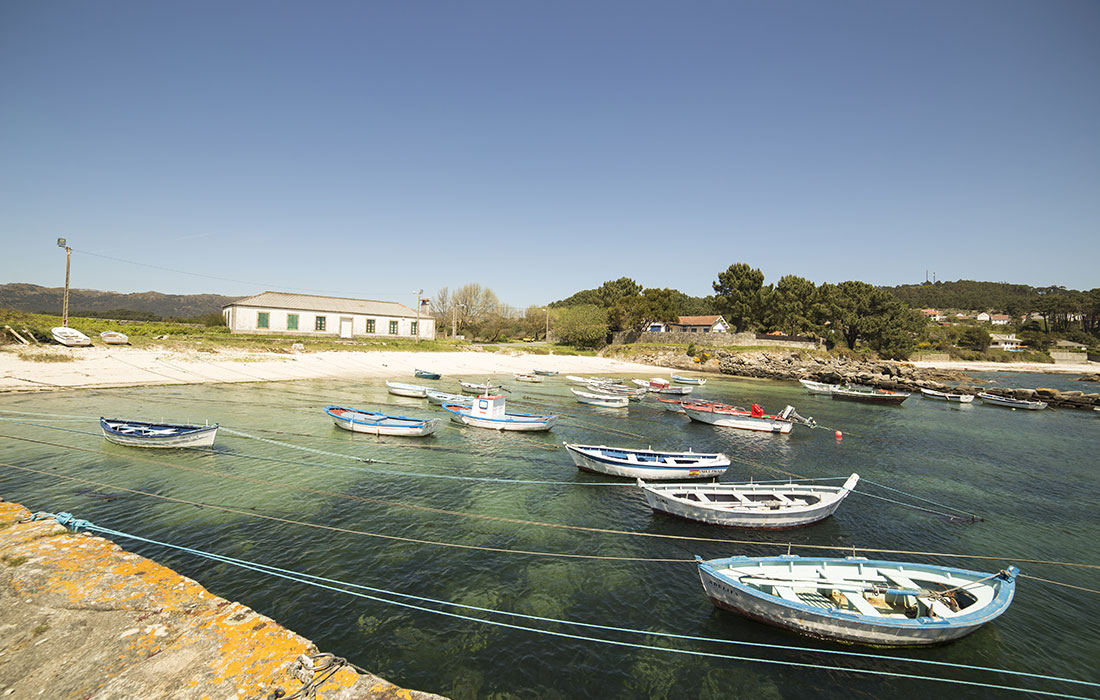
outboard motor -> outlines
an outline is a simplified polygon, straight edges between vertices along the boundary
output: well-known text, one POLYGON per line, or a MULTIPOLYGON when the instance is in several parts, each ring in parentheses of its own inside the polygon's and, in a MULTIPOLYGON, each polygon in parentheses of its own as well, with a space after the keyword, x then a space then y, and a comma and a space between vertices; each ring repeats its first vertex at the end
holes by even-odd
POLYGON ((812 417, 806 418, 797 413, 794 407, 788 404, 778 417, 785 420, 789 420, 793 422, 797 422, 808 427, 812 428, 816 426, 816 422, 812 417))

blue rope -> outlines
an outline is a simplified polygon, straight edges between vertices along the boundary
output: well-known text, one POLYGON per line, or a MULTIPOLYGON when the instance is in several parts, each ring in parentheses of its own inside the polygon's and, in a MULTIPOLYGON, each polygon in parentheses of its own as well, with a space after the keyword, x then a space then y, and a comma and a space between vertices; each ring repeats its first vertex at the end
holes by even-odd
POLYGON ((889 677, 931 681, 1081 700, 1090 700, 1086 697, 1048 691, 1032 690, 1003 685, 877 670, 833 666, 654 646, 541 629, 443 611, 379 597, 339 587, 343 586, 381 594, 398 596, 418 601, 472 610, 489 614, 505 615, 535 621, 601 630, 692 641, 709 642, 788 651, 805 652, 924 664, 995 673, 1096 687, 1100 687, 1100 683, 1018 671, 922 659, 910 659, 857 652, 811 648, 673 634, 565 620, 491 609, 376 588, 279 568, 151 539, 95 525, 85 520, 78 520, 68 513, 60 513, 55 516, 45 513, 36 513, 34 517, 56 517, 61 524, 72 524, 90 530, 176 550, 264 574, 386 604, 468 621, 565 638, 654 651, 659 651, 711 658, 717 658, 825 670, 841 671, 889 677))

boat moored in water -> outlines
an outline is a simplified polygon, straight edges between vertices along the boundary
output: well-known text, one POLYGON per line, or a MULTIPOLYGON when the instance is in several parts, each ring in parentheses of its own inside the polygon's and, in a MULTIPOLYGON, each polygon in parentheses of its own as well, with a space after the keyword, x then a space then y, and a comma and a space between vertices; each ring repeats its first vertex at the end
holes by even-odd
POLYGON ((587 392, 573 388, 569 388, 576 398, 579 403, 594 406, 612 408, 626 408, 630 400, 630 396, 587 392))
POLYGON ((765 414, 760 406, 755 404, 748 411, 734 407, 709 404, 697 404, 682 402, 682 406, 686 415, 694 421, 722 427, 786 434, 791 431, 796 420, 812 427, 813 419, 804 419, 796 413, 793 406, 787 406, 779 415, 765 414))
POLYGON ((563 443, 577 467, 581 470, 628 478, 655 480, 708 478, 720 476, 728 469, 731 460, 722 453, 697 453, 689 450, 678 452, 563 443))
POLYGON ((474 399, 472 396, 428 390, 425 396, 430 404, 441 405, 445 403, 459 404, 468 406, 473 404, 474 399))
POLYGON ((376 435, 418 437, 430 435, 441 425, 438 418, 422 419, 387 414, 337 406, 326 406, 325 411, 338 427, 354 432, 376 435))
POLYGON ((125 446, 149 448, 180 448, 209 447, 213 445, 219 425, 202 425, 158 423, 120 419, 109 419, 101 417, 100 423, 103 436, 110 442, 125 446))
POLYGON ((504 386, 498 385, 493 385, 488 381, 481 384, 463 381, 458 381, 463 392, 477 395, 493 393, 495 391, 502 390, 504 386))
POLYGON ((531 373, 514 373, 514 379, 519 382, 536 383, 543 383, 544 380, 543 376, 531 373))
POLYGON ((1019 399, 991 394, 984 392, 980 392, 976 396, 985 404, 1004 407, 1025 409, 1026 410, 1041 410, 1047 407, 1047 403, 1042 401, 1019 399))
POLYGON ((805 526, 831 516, 858 483, 859 475, 854 473, 840 487, 806 483, 758 483, 738 484, 720 483, 647 485, 641 478, 637 482, 651 508, 655 511, 690 520, 727 527, 767 529, 785 529, 805 526))
POLYGON ((534 374, 544 376, 556 376, 560 373, 554 370, 534 369, 533 372, 534 374))
POLYGON ((837 386, 833 388, 830 394, 833 399, 880 404, 901 404, 912 394, 905 392, 901 392, 866 386, 850 385, 848 386, 837 386))
POLYGON ((407 397, 416 398, 425 398, 430 388, 420 385, 415 385, 397 382, 386 381, 385 384, 390 394, 407 397))
POLYGON ((840 385, 823 383, 806 379, 799 379, 800 384, 812 395, 831 395, 834 389, 841 388, 840 385))
POLYGON ((505 411, 505 400, 503 396, 478 395, 470 406, 443 402, 442 407, 450 413, 452 421, 471 426, 504 431, 549 431, 556 423, 559 416, 519 413, 509 413, 505 411))
POLYGON ((921 388, 920 392, 923 398, 956 403, 971 403, 975 399, 974 395, 955 392, 944 392, 925 388, 921 388))
POLYGON ((943 643, 967 635, 1005 612, 1012 601, 1018 569, 1013 566, 993 574, 924 564, 869 560, 860 557, 828 558, 786 555, 771 557, 737 556, 706 561, 696 556, 699 573, 705 593, 715 606, 765 623, 815 637, 876 646, 919 646, 943 643))
POLYGON ((684 376, 675 374, 670 374, 671 378, 673 382, 680 384, 701 386, 705 384, 707 380, 706 378, 697 378, 684 376))

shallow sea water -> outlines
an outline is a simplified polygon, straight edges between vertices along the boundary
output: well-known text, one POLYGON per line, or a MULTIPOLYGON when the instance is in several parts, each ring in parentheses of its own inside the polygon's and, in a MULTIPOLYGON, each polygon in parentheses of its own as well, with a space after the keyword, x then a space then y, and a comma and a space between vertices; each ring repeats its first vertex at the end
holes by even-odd
MULTIPOLYGON (((1098 688, 890 660, 886 656, 968 664, 1100 682, 1100 595, 1021 578, 1013 605, 1002 617, 961 641, 930 649, 873 650, 812 640, 716 610, 703 594, 692 558, 815 552, 812 544, 941 554, 875 555, 993 572, 1015 562, 1024 574, 1098 590, 1097 569, 1020 562, 1024 559, 1099 564, 1098 485, 1100 416, 1094 412, 1017 411, 980 405, 957 406, 912 397, 900 407, 871 406, 806 395, 796 383, 714 377, 692 395, 778 411, 788 402, 826 427, 779 436, 713 428, 665 411, 650 400, 619 411, 576 404, 562 376, 535 386, 506 382, 510 410, 558 412, 562 420, 549 434, 499 433, 451 424, 424 439, 377 438, 341 431, 322 411, 328 403, 416 416, 445 415, 422 400, 389 396, 381 380, 201 385, 0 396, 0 496, 37 510, 62 511, 123 532, 378 589, 527 615, 702 638, 871 653, 875 658, 852 658, 586 628, 467 610, 385 594, 387 599, 513 625, 497 626, 389 604, 260 574, 163 547, 119 539, 121 545, 192 577, 218 595, 242 602, 335 653, 396 683, 456 698, 553 698, 886 697, 989 697, 989 688, 763 663, 761 659, 942 677, 1096 697, 1098 688), (912 498, 876 487, 880 483, 984 518, 971 524, 854 493, 831 520, 785 533, 718 529, 653 514, 633 484, 576 470, 561 441, 725 452, 735 461, 723 481, 862 475, 861 491, 912 502, 912 498), (111 445, 98 433, 98 416, 222 424, 214 452, 142 450, 111 445), (716 540, 690 541, 561 528, 550 524, 716 540), (701 656, 629 645, 711 654, 701 656), (574 636, 550 636, 517 626, 574 636)), ((1046 375, 988 375, 1002 385, 1091 390, 1092 386, 1046 375)), ((454 391, 454 376, 431 384, 454 391)))

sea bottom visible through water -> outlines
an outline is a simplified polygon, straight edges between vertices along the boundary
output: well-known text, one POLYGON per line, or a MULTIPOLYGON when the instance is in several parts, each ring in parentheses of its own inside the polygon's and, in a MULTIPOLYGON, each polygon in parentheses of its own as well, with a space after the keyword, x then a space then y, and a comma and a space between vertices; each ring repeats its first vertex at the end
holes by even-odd
MULTIPOLYGON (((1031 411, 934 402, 915 395, 900 406, 871 406, 806 395, 796 383, 714 378, 691 395, 776 411, 791 403, 822 426, 777 436, 695 424, 648 399, 621 411, 578 405, 560 376, 537 386, 506 382, 509 411, 558 413, 560 423, 549 433, 503 433, 446 423, 427 438, 377 438, 339 430, 322 410, 327 403, 412 416, 447 418, 441 409, 422 400, 389 396, 381 380, 170 386, 1 396, 0 408, 0 496, 39 511, 64 512, 125 533, 329 579, 329 587, 367 586, 372 599, 255 572, 152 544, 117 538, 120 545, 193 578, 217 595, 242 602, 335 653, 402 686, 456 698, 798 698, 1018 696, 1004 687, 1097 698, 1099 687, 956 666, 967 665, 1098 683, 1100 594, 1097 567, 1098 416, 1095 412, 1031 411), (1015 563, 1021 569, 1014 602, 1004 615, 966 638, 934 648, 882 650, 815 640, 718 610, 704 596, 693 558, 778 555, 792 554, 842 556, 853 554, 995 572, 1015 563), (654 514, 632 482, 578 471, 561 442, 725 452, 734 462, 721 481, 862 477, 858 489, 832 517, 810 527, 776 532, 717 528, 654 514), (107 444, 98 430, 99 416, 172 422, 220 423, 213 451, 145 450, 107 444), (979 518, 949 518, 949 509, 979 518)), ((1006 386, 1052 386, 1046 376, 997 377, 1006 386)), ((433 385, 456 392, 447 377, 433 385)))

